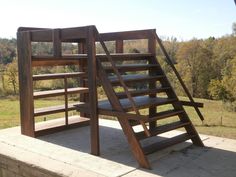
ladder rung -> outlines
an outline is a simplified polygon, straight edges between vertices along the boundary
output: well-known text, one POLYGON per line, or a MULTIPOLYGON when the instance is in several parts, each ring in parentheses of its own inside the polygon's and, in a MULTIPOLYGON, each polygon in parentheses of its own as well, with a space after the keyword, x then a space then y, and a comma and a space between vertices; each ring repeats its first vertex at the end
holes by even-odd
MULTIPOLYGON (((56 96, 65 95, 65 89, 56 89, 58 90, 54 90, 42 91, 34 92, 34 98, 43 98, 52 96, 56 96)), ((90 89, 83 87, 78 87, 76 88, 68 88, 67 91, 68 94, 81 93, 88 93, 88 90, 90 89)))
MULTIPOLYGON (((34 116, 41 116, 45 115, 58 113, 66 111, 65 105, 56 105, 58 106, 53 106, 41 108, 38 108, 34 110, 34 116)), ((68 104, 68 111, 75 110, 76 108, 74 106, 75 102, 74 104, 68 104)), ((82 102, 78 103, 75 104, 86 104, 82 102)))
MULTIPOLYGON (((173 130, 183 127, 190 124, 189 122, 184 122, 179 121, 175 122, 164 125, 159 126, 152 130, 149 130, 151 134, 151 136, 155 136, 159 134, 167 132, 173 130)), ((143 131, 136 133, 136 137, 140 140, 147 138, 148 138, 145 133, 146 132, 143 131)))
POLYGON ((194 135, 189 135, 186 133, 179 135, 172 138, 169 138, 160 142, 157 142, 145 147, 143 147, 144 153, 146 154, 150 154, 157 151, 173 145, 183 142, 190 139, 194 137, 194 135))
MULTIPOLYGON (((166 76, 163 75, 151 76, 139 74, 134 74, 130 75, 122 75, 123 79, 125 83, 134 83, 141 82, 154 81, 162 79, 166 76)), ((116 76, 110 76, 109 78, 111 83, 115 86, 116 85, 120 85, 120 82, 116 76)))
MULTIPOLYGON (((161 88, 150 89, 146 89, 138 90, 130 91, 130 94, 133 96, 138 96, 150 94, 154 94, 164 92, 172 88, 168 87, 159 87, 161 88)), ((121 92, 116 94, 117 95, 119 99, 126 98, 127 98, 127 96, 125 92, 121 92)))
MULTIPOLYGON (((159 65, 153 64, 125 64, 123 65, 116 65, 116 68, 121 72, 139 71, 149 70, 148 69, 159 67, 157 66, 159 65)), ((113 68, 111 66, 107 66, 103 68, 107 71, 106 72, 110 73, 108 72, 114 72, 113 68)))

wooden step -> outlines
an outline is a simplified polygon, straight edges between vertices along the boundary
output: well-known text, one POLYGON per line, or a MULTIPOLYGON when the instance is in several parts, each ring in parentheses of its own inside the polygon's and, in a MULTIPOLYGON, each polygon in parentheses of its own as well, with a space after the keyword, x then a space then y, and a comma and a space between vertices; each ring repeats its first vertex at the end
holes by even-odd
MULTIPOLYGON (((110 54, 113 60, 116 61, 120 61, 137 60, 147 60, 155 56, 151 53, 112 53, 110 54)), ((102 61, 106 61, 104 62, 108 61, 108 59, 106 55, 104 54, 97 54, 96 57, 97 58, 101 60, 102 61)))
POLYGON ((170 117, 178 115, 184 113, 184 110, 166 110, 168 111, 164 111, 157 113, 151 117, 150 117, 148 122, 151 122, 159 120, 170 117))
MULTIPOLYGON (((50 97, 55 96, 65 95, 65 89, 56 89, 58 90, 54 90, 42 91, 34 92, 34 97, 35 99, 40 98, 50 97)), ((79 87, 75 88, 68 88, 67 90, 67 94, 83 93, 88 93, 89 89, 85 87, 79 87)))
POLYGON ((43 80, 58 79, 62 79, 66 77, 66 78, 81 77, 85 77, 88 75, 84 72, 73 72, 71 73, 59 73, 49 74, 45 74, 33 75, 33 79, 34 81, 39 80, 43 80))
MULTIPOLYGON (((139 71, 150 70, 148 69, 156 68, 159 66, 155 64, 124 64, 122 65, 116 65, 116 67, 120 72, 124 72, 139 71)), ((104 68, 108 74, 109 73, 114 72, 113 68, 110 66, 104 66, 104 68)))
MULTIPOLYGON (((171 87, 158 87, 160 88, 150 89, 146 89, 136 90, 130 91, 131 96, 140 96, 150 94, 155 94, 163 92, 167 92, 166 91, 171 89, 171 87)), ((127 94, 125 92, 121 92, 116 94, 119 99, 126 98, 127 98, 127 94)))
MULTIPOLYGON (((165 78, 165 76, 163 75, 152 76, 140 74, 134 74, 130 75, 122 75, 122 77, 125 83, 135 83, 142 82, 155 81, 165 78)), ((118 80, 117 76, 110 76, 109 78, 111 83, 112 83, 113 87, 114 86, 120 85, 120 81, 118 80)))
POLYGON ((173 145, 183 142, 190 139, 194 137, 194 135, 189 135, 186 133, 179 135, 172 138, 169 138, 160 142, 157 142, 152 144, 145 147, 143 147, 144 152, 146 155, 149 154, 153 153, 157 151, 173 145))
MULTIPOLYGON (((34 116, 41 116, 45 115, 58 113, 63 112, 67 111, 66 110, 65 105, 56 105, 58 106, 53 106, 41 108, 38 108, 34 110, 34 116)), ((80 102, 78 103, 68 104, 68 111, 76 110, 77 109, 73 106, 76 104, 78 105, 79 104, 86 104, 82 102, 80 102)))
MULTIPOLYGON (((178 122, 168 123, 169 124, 159 126, 152 130, 149 130, 151 135, 152 136, 156 136, 156 135, 160 134, 173 130, 183 127, 190 124, 190 122, 186 122, 176 121, 178 122)), ((136 137, 140 140, 147 138, 147 137, 144 131, 142 131, 137 133, 136 132, 136 137)))
MULTIPOLYGON (((151 98, 148 96, 139 96, 137 97, 133 97, 135 104, 138 109, 142 109, 150 107, 154 107, 160 105, 169 104, 174 102, 178 100, 177 99, 167 98, 156 98, 158 97, 151 98)), ((113 110, 113 109, 109 101, 108 100, 98 101, 98 108, 100 109, 109 110, 113 110)), ((132 106, 129 100, 129 99, 125 98, 127 99, 120 99, 120 102, 122 106, 125 111, 132 111, 132 106)))

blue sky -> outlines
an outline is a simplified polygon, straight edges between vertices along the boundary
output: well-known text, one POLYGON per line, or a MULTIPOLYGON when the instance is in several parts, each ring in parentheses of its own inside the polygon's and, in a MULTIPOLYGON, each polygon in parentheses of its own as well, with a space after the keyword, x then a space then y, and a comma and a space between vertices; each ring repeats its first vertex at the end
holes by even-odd
POLYGON ((169 37, 174 36, 181 40, 187 40, 194 37, 199 38, 207 38, 210 36, 218 37, 231 33, 232 23, 236 21, 236 7, 233 0, 0 0, 0 37, 10 38, 15 36, 16 31, 19 26, 46 27, 54 28, 63 27, 72 27, 90 25, 96 25, 100 32, 132 30, 156 28, 159 35, 169 37))

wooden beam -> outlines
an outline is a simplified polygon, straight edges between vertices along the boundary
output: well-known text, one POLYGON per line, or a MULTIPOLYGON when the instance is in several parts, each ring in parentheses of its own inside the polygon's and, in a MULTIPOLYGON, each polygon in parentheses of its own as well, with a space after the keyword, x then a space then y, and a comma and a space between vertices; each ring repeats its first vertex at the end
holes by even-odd
POLYGON ((18 61, 19 81, 19 86, 20 104, 20 108, 21 128, 21 133, 25 135, 27 135, 33 137, 35 136, 34 131, 35 130, 34 123, 34 117, 33 113, 34 109, 33 98, 33 83, 32 78, 31 57, 31 44, 30 39, 31 37, 30 32, 18 32, 17 35, 17 45, 18 61))

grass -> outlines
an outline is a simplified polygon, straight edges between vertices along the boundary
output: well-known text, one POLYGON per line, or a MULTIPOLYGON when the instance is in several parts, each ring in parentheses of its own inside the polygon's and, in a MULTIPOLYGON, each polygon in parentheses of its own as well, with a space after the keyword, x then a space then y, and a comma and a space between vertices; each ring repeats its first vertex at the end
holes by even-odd
MULTIPOLYGON (((203 99, 195 99, 196 101, 204 103, 204 108, 201 108, 201 112, 202 112, 205 118, 204 123, 200 120, 192 107, 185 107, 192 121, 199 133, 217 136, 231 138, 236 139, 236 113, 226 111, 223 107, 221 101, 215 101, 203 99)), ((4 98, 0 100, 0 129, 11 127, 19 125, 20 120, 19 119, 19 103, 17 99, 4 98)), ((63 100, 39 100, 35 102, 35 107, 43 107, 55 105, 59 104, 63 104, 63 100)), ((63 117, 64 113, 60 114, 57 114, 45 117, 48 119, 51 119, 57 117, 63 117)), ((164 124, 171 119, 165 119, 158 124, 164 124)), ((36 121, 42 121, 44 117, 39 117, 36 121)), ((160 109, 164 109, 167 107, 160 107, 160 109)), ((184 97, 180 99, 185 99, 184 97)))

